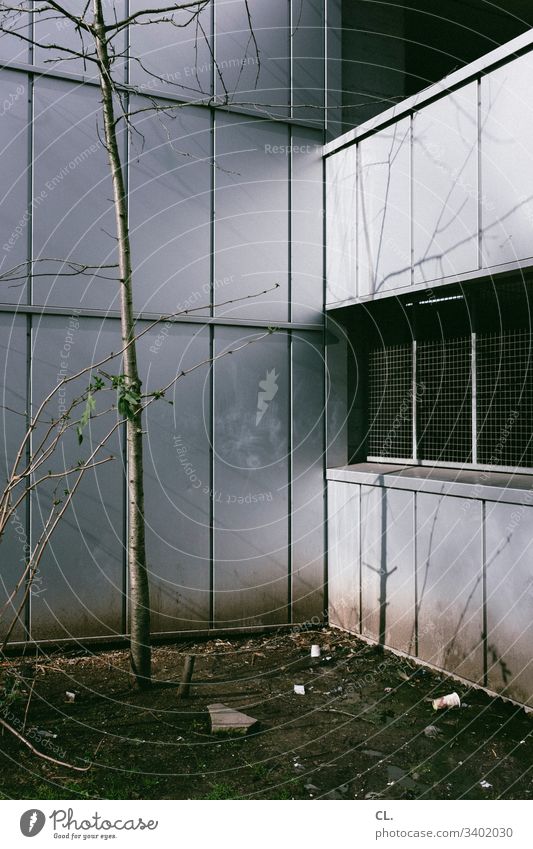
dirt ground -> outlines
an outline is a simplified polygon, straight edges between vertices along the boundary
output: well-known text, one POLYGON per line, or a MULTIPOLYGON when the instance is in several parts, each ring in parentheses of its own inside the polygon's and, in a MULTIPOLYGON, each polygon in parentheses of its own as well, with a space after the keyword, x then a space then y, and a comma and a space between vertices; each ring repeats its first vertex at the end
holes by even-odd
POLYGON ((402 798, 459 799, 530 799, 533 789, 533 717, 516 706, 440 676, 335 630, 173 644, 154 647, 154 677, 160 682, 179 682, 186 653, 196 655, 193 689, 188 700, 177 701, 176 687, 159 685, 144 693, 130 686, 127 651, 53 653, 33 659, 12 658, 0 664, 0 716, 30 737, 36 747, 54 757, 81 766, 94 763, 86 773, 74 772, 39 759, 5 730, 1 738, 0 795, 4 798, 27 799, 95 798, 108 799, 327 799, 402 798), (259 721, 245 737, 211 734, 207 704, 220 703, 242 710, 259 721), (435 712, 430 700, 456 690, 463 707, 435 712), (321 659, 310 661, 310 644, 321 645, 321 659), (305 685, 305 696, 294 693, 294 684, 305 685), (75 693, 75 701, 67 701, 66 691, 75 693))

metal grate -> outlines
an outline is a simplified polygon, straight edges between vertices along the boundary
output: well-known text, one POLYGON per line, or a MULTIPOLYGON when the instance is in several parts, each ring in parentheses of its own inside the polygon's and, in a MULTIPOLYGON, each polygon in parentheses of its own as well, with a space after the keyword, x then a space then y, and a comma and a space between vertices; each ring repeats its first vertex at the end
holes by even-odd
POLYGON ((369 357, 369 408, 368 455, 371 459, 390 458, 440 463, 471 463, 492 466, 533 468, 533 333, 529 328, 446 340, 417 342, 414 362, 412 345, 390 346, 371 351, 369 357), (412 451, 416 440, 416 456, 412 451))
POLYGON ((529 330, 518 330, 505 333, 478 336, 476 349, 477 371, 478 461, 486 465, 533 466, 533 388, 532 335, 529 330))
POLYGON ((369 413, 368 456, 379 457, 412 458, 412 429, 413 425, 412 404, 413 393, 412 388, 412 345, 399 345, 373 350, 369 356, 369 413))
POLYGON ((472 393, 471 370, 471 337, 417 343, 417 418, 419 459, 446 462, 472 462, 472 393))

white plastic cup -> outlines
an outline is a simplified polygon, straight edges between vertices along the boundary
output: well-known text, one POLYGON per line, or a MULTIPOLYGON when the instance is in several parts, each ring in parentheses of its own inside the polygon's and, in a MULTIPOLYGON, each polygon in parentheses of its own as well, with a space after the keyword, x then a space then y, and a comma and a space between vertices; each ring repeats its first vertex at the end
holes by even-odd
POLYGON ((457 693, 455 692, 433 700, 433 706, 434 710, 438 710, 448 708, 460 707, 461 705, 460 699, 457 693))
POLYGON ((318 645, 312 645, 311 648, 311 657, 313 658, 320 657, 320 646, 318 645))

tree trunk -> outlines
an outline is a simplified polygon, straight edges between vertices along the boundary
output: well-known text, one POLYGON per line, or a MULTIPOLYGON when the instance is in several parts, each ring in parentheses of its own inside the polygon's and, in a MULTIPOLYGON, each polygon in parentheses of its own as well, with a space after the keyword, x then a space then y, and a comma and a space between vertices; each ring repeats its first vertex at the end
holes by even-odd
MULTIPOLYGON (((129 571, 130 658, 133 672, 140 687, 149 687, 151 682, 150 609, 149 587, 146 560, 144 521, 143 456, 142 433, 142 410, 140 406, 126 420, 127 462, 127 515, 128 519, 127 556, 129 571)), ((112 71, 102 10, 102 0, 93 0, 94 22, 97 55, 99 60, 99 81, 102 98, 105 138, 111 171, 119 253, 119 269, 121 292, 121 328, 123 345, 129 345, 125 351, 123 370, 127 388, 140 395, 141 382, 139 376, 134 338, 135 332, 133 313, 131 256, 127 203, 123 167, 118 145, 111 76, 112 71)))

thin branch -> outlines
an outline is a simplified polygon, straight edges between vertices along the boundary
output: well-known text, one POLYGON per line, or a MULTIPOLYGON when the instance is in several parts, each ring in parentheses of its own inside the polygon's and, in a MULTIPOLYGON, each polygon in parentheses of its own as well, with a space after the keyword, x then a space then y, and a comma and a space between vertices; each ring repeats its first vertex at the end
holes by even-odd
MULTIPOLYGON (((173 319, 212 307, 213 302, 199 306, 161 316, 151 322, 138 334, 129 341, 116 353, 112 352, 97 362, 93 363, 74 374, 63 378, 45 397, 39 406, 27 429, 16 456, 9 479, 17 484, 46 460, 54 450, 65 429, 70 426, 65 423, 64 429, 58 432, 51 444, 44 450, 46 440, 55 426, 59 424, 59 420, 51 420, 47 431, 42 438, 40 444, 33 453, 32 460, 29 465, 20 473, 16 472, 25 452, 26 446, 37 425, 42 422, 41 416, 44 410, 59 389, 89 372, 101 370, 102 366, 123 354, 130 346, 160 323, 169 322, 173 319), (36 461, 35 454, 42 450, 44 451, 36 461)), ((279 288, 279 283, 274 286, 259 292, 226 300, 217 304, 217 307, 225 306, 255 298, 279 288)), ((6 497, 10 494, 5 492, 0 500, 0 507, 3 502, 3 514, 0 520, 0 528, 5 527, 5 519, 7 507, 6 497)), ((73 401, 62 418, 65 419, 76 405, 82 402, 85 397, 85 393, 73 401)))
POLYGON ((207 358, 191 367, 180 371, 167 385, 156 391, 148 395, 142 396, 149 399, 143 407, 145 410, 155 400, 156 400, 166 393, 178 380, 199 368, 216 361, 244 349, 253 344, 254 344, 271 335, 277 329, 273 327, 261 334, 236 347, 223 352, 212 357, 207 358))
POLYGON ((250 33, 250 38, 254 45, 256 54, 257 64, 257 70, 255 84, 256 88, 258 83, 261 67, 260 52, 254 29, 248 0, 244 0, 250 33))
MULTIPOLYGON (((60 510, 56 512, 54 505, 49 515, 26 568, 26 574, 30 576, 26 584, 24 595, 0 648, 0 652, 4 651, 27 600, 31 590, 32 583, 47 545, 57 525, 69 506, 85 474, 85 468, 81 468, 77 478, 61 506, 60 510)), ((115 431, 124 424, 125 419, 119 419, 91 453, 86 463, 91 463, 98 452, 109 440, 115 431)))
POLYGON ((13 36, 20 40, 33 46, 38 46, 45 50, 50 49, 62 51, 69 53, 74 58, 88 58, 95 63, 97 59, 92 59, 87 55, 68 47, 56 44, 43 44, 30 37, 26 36, 19 32, 3 25, 0 25, 0 33, 13 36))
POLYGON ((35 676, 32 679, 31 685, 25 709, 22 728, 22 733, 25 732, 28 714, 36 679, 35 676))
POLYGON ((0 717, 0 724, 8 731, 12 734, 38 757, 60 766, 80 772, 86 772, 91 769, 92 764, 90 764, 86 767, 79 767, 69 763, 57 759, 42 752, 35 748, 23 734, 19 733, 16 729, 5 720, 0 717))
POLYGON ((0 274, 0 282, 9 282, 19 280, 24 280, 31 274, 32 277, 56 276, 78 276, 88 273, 94 277, 102 277, 102 279, 115 280, 104 275, 92 274, 93 271, 112 268, 117 268, 118 264, 109 264, 95 265, 85 264, 62 258, 44 258, 31 260, 26 260, 0 274), (53 275, 53 272, 36 274, 27 268, 36 264, 50 262, 60 263, 66 266, 72 270, 68 272, 59 272, 53 275), (23 268, 28 269, 25 274, 16 274, 23 268))
MULTIPOLYGON (((40 560, 40 554, 36 564, 34 565, 35 560, 44 540, 48 540, 51 535, 46 533, 49 526, 53 518, 55 510, 53 509, 50 513, 39 538, 20 578, 0 610, 0 619, 8 607, 9 607, 29 575, 28 587, 31 588, 32 581, 40 560)), ((115 458, 110 457, 88 464, 84 467, 71 470, 72 472, 79 471, 82 475, 89 469, 108 462, 115 458)), ((27 589, 22 602, 18 608, 15 620, 19 617, 28 595, 28 589, 27 589)), ((112 434, 113 430, 97 448, 96 452, 106 443, 112 434)), ((12 627, 10 629, 3 645, 2 650, 8 642, 12 627)), ((28 490, 32 488, 30 486, 23 494, 23 498, 25 498, 28 490)), ((8 513, 8 519, 1 527, 5 527, 10 518, 8 513)), ((65 475, 54 475, 51 477, 62 477, 65 475)), ((16 505, 20 504, 20 498, 16 505)))
POLYGON ((210 0, 193 0, 190 2, 182 3, 151 9, 146 9, 140 10, 131 14, 127 17, 113 24, 106 24, 104 28, 106 32, 117 31, 122 29, 132 22, 139 20, 137 18, 155 15, 162 15, 170 12, 173 13, 180 11, 196 8, 197 10, 196 14, 199 14, 203 9, 209 5, 210 0))
MULTIPOLYGON (((77 27, 83 29, 87 32, 93 34, 93 27, 86 22, 83 18, 75 15, 54 0, 47 0, 48 5, 58 12, 61 15, 69 19, 75 23, 77 27)), ((41 9, 34 10, 34 14, 44 11, 47 11, 46 6, 41 9)))

